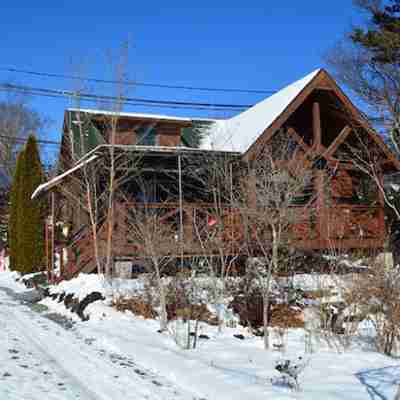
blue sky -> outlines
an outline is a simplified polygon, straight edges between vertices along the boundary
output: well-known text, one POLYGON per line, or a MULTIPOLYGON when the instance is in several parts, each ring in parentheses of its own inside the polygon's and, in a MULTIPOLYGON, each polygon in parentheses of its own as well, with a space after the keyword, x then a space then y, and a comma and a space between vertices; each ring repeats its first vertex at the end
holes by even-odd
MULTIPOLYGON (((255 1, 237 2, 223 0, 181 1, 79 1, 71 0, 67 2, 42 0, 36 2, 26 1, 3 1, 0 7, 2 18, 0 29, 1 52, 0 67, 10 67, 57 73, 81 73, 99 78, 113 78, 106 53, 117 50, 123 41, 130 39, 131 47, 128 69, 130 79, 167 84, 272 90, 280 88, 319 67, 324 66, 323 56, 327 49, 345 33, 357 17, 351 0, 324 1, 320 0, 255 1)), ((266 96, 250 94, 186 92, 181 90, 153 89, 136 87, 129 91, 130 96, 149 98, 231 103, 253 103, 266 96)), ((63 111, 69 104, 67 100, 31 98, 32 106, 54 121, 48 132, 48 138, 59 139, 63 111)), ((0 71, 0 81, 48 88, 69 89, 76 87, 73 81, 60 79, 40 78, 0 71)), ((198 111, 129 107, 126 111, 151 112, 180 115, 215 116, 224 114, 198 111)), ((86 91, 108 94, 114 93, 111 86, 90 84, 86 91)))

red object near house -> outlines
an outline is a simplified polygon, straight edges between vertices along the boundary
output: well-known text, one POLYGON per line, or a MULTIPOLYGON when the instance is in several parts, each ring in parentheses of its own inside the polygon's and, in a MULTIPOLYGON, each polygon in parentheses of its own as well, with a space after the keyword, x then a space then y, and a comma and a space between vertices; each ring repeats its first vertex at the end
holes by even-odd
POLYGON ((208 227, 212 227, 217 224, 217 220, 216 218, 212 216, 208 216, 207 221, 207 223, 208 227))

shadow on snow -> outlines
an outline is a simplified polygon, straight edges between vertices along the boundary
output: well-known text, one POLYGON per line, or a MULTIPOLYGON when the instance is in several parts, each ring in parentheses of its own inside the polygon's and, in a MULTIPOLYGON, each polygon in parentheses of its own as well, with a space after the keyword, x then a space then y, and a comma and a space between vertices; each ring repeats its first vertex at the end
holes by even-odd
POLYGON ((364 370, 356 374, 355 374, 358 379, 366 388, 371 400, 392 400, 395 393, 400 382, 400 364, 395 366, 390 366, 382 368, 364 370))

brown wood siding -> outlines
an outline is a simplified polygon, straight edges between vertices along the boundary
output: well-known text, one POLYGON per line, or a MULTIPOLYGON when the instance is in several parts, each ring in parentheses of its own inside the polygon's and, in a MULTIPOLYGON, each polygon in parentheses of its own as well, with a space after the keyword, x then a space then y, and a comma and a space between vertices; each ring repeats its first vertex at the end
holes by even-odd
POLYGON ((336 175, 331 181, 332 196, 335 198, 351 198, 353 195, 353 185, 352 180, 349 174, 345 170, 340 170, 336 175))
POLYGON ((128 131, 126 132, 118 132, 116 136, 116 144, 121 145, 134 145, 136 142, 136 133, 133 131, 128 131))
POLYGON ((158 136, 158 145, 161 146, 170 146, 175 147, 180 145, 181 141, 181 127, 179 126, 174 126, 168 127, 164 126, 160 126, 157 130, 158 136))

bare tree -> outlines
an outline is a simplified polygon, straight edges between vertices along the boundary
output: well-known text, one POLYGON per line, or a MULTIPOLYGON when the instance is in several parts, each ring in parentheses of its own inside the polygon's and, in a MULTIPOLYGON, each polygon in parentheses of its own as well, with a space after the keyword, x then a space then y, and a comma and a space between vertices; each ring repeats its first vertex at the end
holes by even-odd
POLYGON ((5 99, 0 101, 0 184, 3 179, 6 185, 10 184, 14 171, 17 153, 30 133, 40 134, 43 128, 47 125, 47 121, 42 117, 28 105, 26 98, 19 96, 18 97, 9 95, 5 99))
POLYGON ((88 223, 90 227, 94 253, 98 273, 104 273, 106 277, 111 277, 113 264, 113 240, 116 223, 115 218, 116 194, 125 185, 127 177, 136 170, 140 156, 126 148, 117 144, 117 138, 120 127, 120 115, 122 111, 126 95, 127 79, 126 72, 128 65, 129 43, 124 43, 121 47, 120 53, 115 56, 109 55, 108 65, 113 69, 116 83, 114 87, 114 101, 107 104, 109 109, 104 112, 101 131, 94 125, 90 113, 81 110, 81 102, 80 93, 83 83, 77 82, 78 86, 75 91, 76 95, 73 100, 77 107, 72 111, 71 132, 71 149, 72 159, 66 160, 61 160, 61 167, 65 164, 68 168, 75 164, 81 164, 80 172, 74 176, 70 185, 63 185, 60 190, 67 197, 78 205, 84 216, 80 224, 88 223), (95 136, 94 139, 100 147, 96 152, 93 148, 93 144, 88 139, 90 134, 95 136), (84 190, 80 190, 83 186, 84 190))
POLYGON ((263 300, 264 345, 267 350, 270 346, 268 325, 270 318, 270 309, 271 291, 273 276, 288 263, 286 251, 291 243, 293 225, 301 221, 307 205, 295 206, 303 201, 302 197, 306 187, 311 182, 312 172, 301 163, 292 159, 292 149, 291 142, 280 133, 272 145, 267 145, 247 167, 247 173, 242 180, 242 198, 238 206, 242 213, 243 222, 246 229, 246 245, 249 256, 255 258, 254 262, 249 264, 248 268, 256 277, 261 287, 263 300))
POLYGON ((400 306, 398 301, 398 297, 400 292, 400 280, 398 270, 392 268, 381 261, 376 261, 367 272, 356 276, 349 292, 362 317, 370 321, 374 327, 375 333, 375 343, 378 351, 390 356, 397 351, 400 337, 400 306))
POLYGON ((213 296, 217 312, 219 331, 222 330, 224 320, 223 315, 225 303, 227 296, 227 281, 231 275, 236 262, 241 254, 244 244, 241 239, 240 214, 234 207, 234 200, 237 196, 238 187, 235 183, 236 177, 234 172, 238 166, 237 161, 233 156, 211 152, 206 152, 196 160, 197 166, 191 165, 187 172, 190 178, 199 180, 201 184, 201 196, 206 200, 205 207, 199 211, 193 221, 194 237, 194 251, 201 255, 203 267, 212 278, 213 286, 213 296))
POLYGON ((174 226, 164 220, 162 211, 163 207, 151 207, 153 206, 145 201, 144 203, 135 205, 126 210, 125 220, 127 225, 127 230, 126 234, 129 242, 133 243, 136 248, 137 257, 141 259, 149 272, 154 274, 160 301, 160 330, 165 331, 167 327, 168 320, 167 315, 166 290, 164 282, 162 278, 166 267, 174 261, 179 253, 179 245, 176 236, 176 230, 174 226))
POLYGON ((356 0, 355 4, 362 13, 367 16, 368 20, 364 27, 356 26, 351 31, 343 40, 336 44, 334 48, 330 50, 326 57, 328 64, 334 72, 337 78, 357 95, 370 120, 375 126, 383 128, 383 133, 388 135, 398 154, 400 154, 400 101, 399 34, 395 27, 399 20, 398 12, 390 12, 385 6, 385 2, 374 0, 356 0), (371 43, 375 40, 375 44, 371 43))

